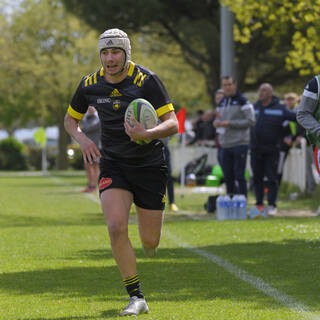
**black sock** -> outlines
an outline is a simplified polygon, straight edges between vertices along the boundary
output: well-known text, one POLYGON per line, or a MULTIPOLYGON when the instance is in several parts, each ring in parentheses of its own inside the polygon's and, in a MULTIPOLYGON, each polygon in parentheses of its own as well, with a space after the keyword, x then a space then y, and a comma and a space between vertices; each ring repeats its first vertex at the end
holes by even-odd
POLYGON ((141 287, 138 274, 135 275, 125 279, 123 279, 123 283, 125 284, 126 288, 127 291, 130 297, 135 296, 139 297, 137 298, 142 298, 144 297, 141 291, 141 287))

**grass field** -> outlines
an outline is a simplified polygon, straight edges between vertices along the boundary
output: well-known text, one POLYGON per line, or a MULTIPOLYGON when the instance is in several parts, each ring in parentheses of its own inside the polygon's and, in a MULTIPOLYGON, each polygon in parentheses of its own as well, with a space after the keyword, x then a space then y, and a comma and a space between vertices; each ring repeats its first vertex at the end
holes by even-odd
MULTIPOLYGON (((189 214, 166 214, 164 230, 157 258, 148 260, 142 253, 133 209, 129 230, 133 245, 136 251, 139 272, 143 290, 151 312, 138 318, 159 320, 166 319, 229 319, 280 320, 320 319, 320 218, 269 218, 265 220, 230 221, 216 221, 214 216, 203 213, 203 204, 207 196, 190 194, 182 199, 177 197, 178 205, 189 214)), ((57 173, 46 177, 0 174, 0 320, 62 320, 119 319, 118 314, 127 303, 125 290, 111 253, 105 222, 102 215, 97 195, 86 195, 79 192, 85 183, 85 175, 61 174, 57 173)), ((286 208, 295 205, 282 200, 280 207, 286 208)), ((306 200, 302 198, 295 203, 298 207, 306 200)))

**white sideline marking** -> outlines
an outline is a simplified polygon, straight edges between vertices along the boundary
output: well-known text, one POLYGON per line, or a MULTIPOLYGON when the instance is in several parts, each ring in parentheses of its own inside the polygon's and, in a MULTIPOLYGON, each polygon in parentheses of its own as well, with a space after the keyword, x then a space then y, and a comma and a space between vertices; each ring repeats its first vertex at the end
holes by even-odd
POLYGON ((288 295, 282 292, 263 281, 261 278, 257 277, 251 275, 247 272, 225 260, 219 256, 215 255, 204 250, 193 247, 189 244, 184 242, 173 234, 165 230, 164 234, 167 238, 174 242, 175 244, 188 250, 200 256, 204 257, 210 261, 216 264, 243 281, 250 284, 258 290, 273 298, 277 301, 295 311, 301 314, 305 319, 312 320, 319 320, 320 317, 316 316, 312 313, 308 307, 297 301, 288 295))

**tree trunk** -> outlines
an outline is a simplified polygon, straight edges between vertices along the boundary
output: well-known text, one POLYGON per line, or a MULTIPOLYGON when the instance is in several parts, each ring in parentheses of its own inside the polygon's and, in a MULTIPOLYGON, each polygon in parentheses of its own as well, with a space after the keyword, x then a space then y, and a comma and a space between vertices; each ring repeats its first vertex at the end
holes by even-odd
POLYGON ((60 170, 64 170, 68 169, 67 154, 67 147, 70 142, 70 137, 68 133, 66 131, 64 127, 64 113, 59 114, 58 125, 59 131, 58 148, 57 169, 60 170))

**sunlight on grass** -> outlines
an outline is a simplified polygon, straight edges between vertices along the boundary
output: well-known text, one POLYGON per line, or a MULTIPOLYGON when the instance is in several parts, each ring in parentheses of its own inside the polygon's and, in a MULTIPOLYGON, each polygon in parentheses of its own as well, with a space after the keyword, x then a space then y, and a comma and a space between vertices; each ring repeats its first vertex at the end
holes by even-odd
MULTIPOLYGON (((292 320, 304 319, 301 315, 237 278, 207 259, 183 248, 165 235, 169 232, 194 247, 223 258, 234 265, 263 280, 307 306, 314 313, 319 312, 319 284, 320 246, 319 238, 320 222, 317 218, 273 218, 262 220, 230 221, 215 221, 215 215, 207 215, 203 207, 208 195, 198 195, 190 193, 181 198, 177 187, 176 202, 180 209, 196 216, 199 220, 192 220, 188 215, 166 212, 164 231, 157 258, 147 260, 142 251, 133 208, 129 228, 130 237, 136 253, 142 286, 150 307, 150 314, 141 316, 141 319, 238 319, 288 319, 292 320)), ((51 320, 118 319, 119 312, 126 304, 126 293, 122 285, 121 277, 113 259, 104 218, 99 204, 80 192, 86 181, 84 174, 55 173, 55 177, 0 175, 0 231, 1 235, 0 252, 0 320, 51 320)), ((284 196, 280 201, 285 208, 286 201, 284 196)), ((306 200, 297 198, 296 205, 306 200)))

